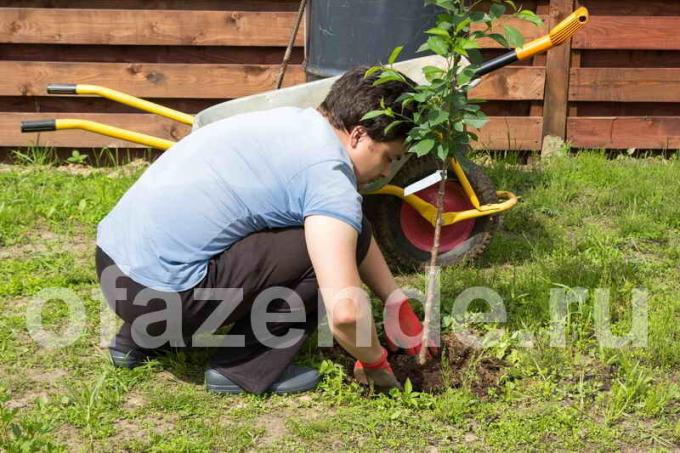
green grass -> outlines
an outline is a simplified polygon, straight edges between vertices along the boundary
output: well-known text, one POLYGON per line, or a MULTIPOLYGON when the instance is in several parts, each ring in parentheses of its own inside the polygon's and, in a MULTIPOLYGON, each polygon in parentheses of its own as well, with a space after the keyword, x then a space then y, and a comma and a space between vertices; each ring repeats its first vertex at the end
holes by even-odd
MULTIPOLYGON (((135 167, 79 172, 41 165, 50 162, 49 153, 35 149, 23 158, 24 165, 0 167, 0 449, 11 451, 130 451, 354 450, 384 449, 421 451, 430 448, 477 451, 518 449, 557 450, 680 449, 680 202, 680 159, 608 159, 595 151, 557 159, 541 166, 518 166, 509 160, 489 161, 485 169, 499 188, 520 194, 522 202, 504 216, 501 228, 481 260, 442 272, 442 298, 444 315, 464 288, 484 285, 499 293, 505 304, 509 321, 503 325, 469 324, 478 334, 500 327, 506 330, 481 356, 502 357, 506 365, 499 385, 480 398, 467 384, 435 396, 411 392, 389 395, 369 395, 346 379, 343 369, 309 346, 301 359, 319 365, 324 378, 317 392, 289 397, 222 396, 205 393, 201 384, 205 354, 182 354, 166 357, 134 370, 113 369, 99 340, 99 304, 93 256, 96 225, 144 169, 135 167), (46 287, 68 287, 83 301, 87 315, 87 332, 71 345, 60 349, 43 349, 28 336, 24 312, 33 297, 46 287), (647 348, 610 349, 599 346, 593 320, 594 288, 609 288, 614 333, 625 334, 631 326, 631 294, 636 287, 649 292, 649 339, 647 348), (565 327, 567 348, 550 347, 550 289, 578 287, 590 290, 582 305, 571 304, 565 327), (524 347, 520 331, 532 333, 533 348, 524 347)), ((68 312, 62 302, 50 301, 43 312, 46 327, 59 331, 68 312)), ((401 284, 423 288, 422 275, 399 276, 401 284)))

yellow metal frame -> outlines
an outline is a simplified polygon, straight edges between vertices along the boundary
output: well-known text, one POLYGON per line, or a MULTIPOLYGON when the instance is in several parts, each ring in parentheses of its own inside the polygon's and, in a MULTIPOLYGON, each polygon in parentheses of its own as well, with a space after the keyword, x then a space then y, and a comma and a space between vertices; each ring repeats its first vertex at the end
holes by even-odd
MULTIPOLYGON (((461 165, 456 159, 452 158, 451 163, 453 171, 467 196, 474 208, 466 211, 448 212, 442 214, 442 226, 447 226, 461 221, 498 214, 508 210, 515 206, 519 200, 517 196, 511 192, 503 191, 496 191, 497 197, 505 201, 497 203, 485 205, 481 205, 478 198, 467 177, 461 165)), ((435 206, 415 195, 404 196, 404 188, 388 184, 377 190, 367 194, 372 195, 389 195, 398 197, 413 208, 434 227, 436 223, 437 210, 435 206)))
POLYGON ((119 103, 144 111, 168 118, 190 126, 194 124, 194 116, 150 102, 122 92, 105 87, 96 85, 78 84, 75 89, 77 95, 95 95, 106 98, 119 103))
POLYGON ((55 130, 79 129, 143 145, 162 150, 166 150, 175 144, 175 142, 152 136, 100 123, 93 121, 77 119, 57 119, 55 122, 55 130))

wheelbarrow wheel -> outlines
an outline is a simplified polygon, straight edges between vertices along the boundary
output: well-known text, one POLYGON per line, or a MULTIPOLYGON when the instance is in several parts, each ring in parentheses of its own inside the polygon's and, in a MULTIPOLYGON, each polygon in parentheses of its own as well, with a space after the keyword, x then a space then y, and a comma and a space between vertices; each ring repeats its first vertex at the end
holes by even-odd
MULTIPOLYGON (((391 266, 403 271, 421 270, 430 263, 430 253, 434 236, 434 227, 410 206, 397 197, 386 195, 369 195, 365 197, 364 210, 373 225, 376 238, 380 247, 391 266)), ((499 220, 498 216, 483 216, 442 227, 440 238, 440 248, 437 263, 442 266, 449 266, 465 260, 471 260, 483 253, 497 228, 499 220)), ((422 158, 410 160, 394 178, 392 184, 404 187, 429 175, 437 170, 437 163, 435 159, 422 158)), ((494 185, 481 168, 471 163, 466 172, 469 181, 482 204, 494 203, 498 201, 494 185)), ((448 175, 445 203, 445 212, 474 209, 455 175, 450 168, 448 175)), ((436 206, 438 183, 415 194, 436 206)))

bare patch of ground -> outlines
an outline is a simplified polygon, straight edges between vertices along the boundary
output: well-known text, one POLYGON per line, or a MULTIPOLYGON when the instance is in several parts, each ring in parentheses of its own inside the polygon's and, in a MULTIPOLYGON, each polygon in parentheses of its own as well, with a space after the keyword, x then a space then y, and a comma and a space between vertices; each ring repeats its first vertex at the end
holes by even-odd
POLYGON ((285 422, 290 415, 284 412, 283 413, 271 414, 265 414, 257 419, 256 426, 264 429, 264 433, 258 440, 258 445, 265 445, 270 444, 285 436, 288 432, 285 422))
POLYGON ((30 407, 36 404, 38 399, 49 399, 49 394, 45 391, 30 391, 24 393, 20 395, 13 395, 13 397, 4 403, 3 406, 8 409, 20 409, 30 407))
POLYGON ((57 368, 49 370, 41 369, 31 368, 26 371, 26 377, 31 380, 38 383, 45 384, 52 386, 58 385, 68 374, 66 370, 57 368))
POLYGON ((28 242, 0 248, 0 259, 16 259, 27 258, 36 255, 47 253, 59 247, 61 242, 59 235, 51 231, 45 226, 39 226, 32 230, 28 238, 28 242))
POLYGON ((145 406, 149 403, 146 397, 138 393, 134 392, 127 396, 126 402, 122 406, 124 410, 129 411, 133 411, 145 406))
POLYGON ((179 416, 174 414, 157 413, 141 419, 120 419, 114 423, 116 434, 109 439, 115 446, 119 442, 125 442, 135 440, 142 440, 148 437, 150 433, 163 434, 172 431, 179 420, 179 416))

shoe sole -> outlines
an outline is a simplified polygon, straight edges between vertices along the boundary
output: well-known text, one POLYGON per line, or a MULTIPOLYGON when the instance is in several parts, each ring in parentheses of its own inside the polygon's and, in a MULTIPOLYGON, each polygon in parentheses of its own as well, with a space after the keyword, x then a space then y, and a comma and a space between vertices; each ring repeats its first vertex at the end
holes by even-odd
MULTIPOLYGON (((278 387, 276 383, 265 393, 279 394, 280 395, 285 394, 298 393, 313 390, 319 384, 320 376, 315 372, 313 379, 295 384, 292 385, 282 384, 278 387)), ((206 379, 205 386, 207 391, 217 393, 237 394, 244 393, 244 390, 234 383, 224 384, 212 384, 207 382, 206 379)))

